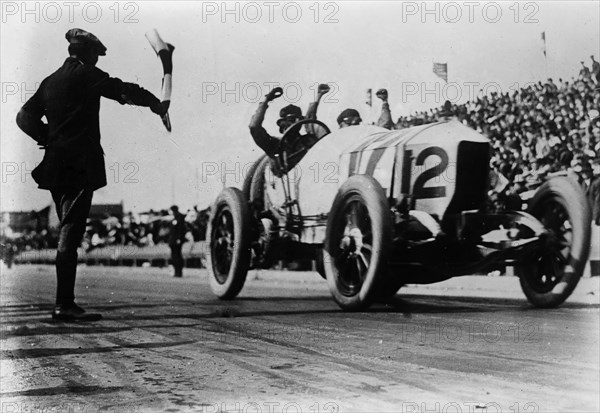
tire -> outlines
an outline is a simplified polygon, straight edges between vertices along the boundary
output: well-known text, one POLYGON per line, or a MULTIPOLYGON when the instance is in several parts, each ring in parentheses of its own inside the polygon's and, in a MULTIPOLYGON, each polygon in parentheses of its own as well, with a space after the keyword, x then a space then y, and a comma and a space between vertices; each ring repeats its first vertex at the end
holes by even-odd
POLYGON ((266 155, 258 161, 250 184, 248 200, 251 205, 256 209, 262 211, 265 206, 264 192, 265 188, 265 171, 270 165, 271 159, 266 155))
POLYGON ((242 187, 242 192, 246 200, 249 201, 251 200, 251 189, 252 183, 256 170, 263 160, 269 156, 263 155, 257 159, 253 164, 248 171, 247 175, 244 177, 244 181, 242 187))
POLYGON ((326 280, 327 279, 325 270, 323 253, 324 254, 323 248, 317 248, 315 254, 315 264, 316 270, 321 277, 326 280))
POLYGON ((530 303, 537 307, 550 308, 559 306, 570 296, 580 279, 589 255, 591 231, 591 211, 583 190, 575 181, 565 177, 556 177, 546 182, 537 190, 528 207, 528 212, 537 218, 551 233, 547 243, 532 256, 515 266, 515 270, 520 279, 522 289, 530 303))
POLYGON ((392 227, 391 217, 387 199, 383 190, 377 181, 366 175, 353 175, 341 186, 332 205, 327 224, 326 237, 323 255, 325 271, 330 291, 334 299, 343 310, 355 311, 367 309, 380 295, 384 284, 389 250, 391 245, 392 227))
POLYGON ((207 256, 207 265, 211 290, 221 299, 231 299, 237 296, 243 287, 246 279, 250 258, 250 231, 249 224, 250 220, 247 201, 240 190, 236 188, 225 188, 219 195, 214 203, 207 231, 207 237, 209 250, 207 256))

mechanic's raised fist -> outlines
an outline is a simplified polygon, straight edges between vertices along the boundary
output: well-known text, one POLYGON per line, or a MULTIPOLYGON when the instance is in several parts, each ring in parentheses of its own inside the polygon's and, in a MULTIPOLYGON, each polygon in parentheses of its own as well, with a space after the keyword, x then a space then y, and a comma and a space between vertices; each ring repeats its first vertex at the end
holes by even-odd
POLYGON ((329 85, 325 84, 319 84, 318 89, 318 94, 323 95, 329 92, 330 90, 330 89, 329 85))
POLYGON ((383 101, 386 102, 388 98, 388 93, 386 89, 380 89, 376 92, 376 96, 383 101))
POLYGON ((266 95, 266 99, 267 101, 271 101, 282 96, 283 92, 282 88, 280 87, 275 87, 266 95))

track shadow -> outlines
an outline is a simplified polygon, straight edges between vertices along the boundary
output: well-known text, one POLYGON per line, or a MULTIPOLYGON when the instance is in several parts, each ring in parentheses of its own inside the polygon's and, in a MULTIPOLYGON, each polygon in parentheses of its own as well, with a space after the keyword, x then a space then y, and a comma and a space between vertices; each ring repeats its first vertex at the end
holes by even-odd
MULTIPOLYGON (((224 301, 216 299, 207 301, 175 301, 156 303, 104 305, 89 305, 96 310, 101 311, 104 317, 102 321, 90 324, 82 322, 67 323, 52 321, 49 316, 39 321, 51 325, 80 325, 75 328, 71 327, 40 329, 29 332, 25 330, 13 332, 4 330, 5 336, 49 334, 90 334, 126 331, 136 327, 102 327, 103 321, 123 322, 130 325, 138 321, 158 321, 157 327, 170 325, 164 320, 204 320, 222 318, 250 318, 255 317, 340 314, 347 313, 340 309, 329 296, 287 297, 282 296, 270 297, 254 297, 242 297, 229 301, 224 301), (129 309, 147 309, 149 312, 132 314, 118 311, 129 309)), ((423 295, 408 295, 398 294, 382 303, 378 303, 361 313, 400 313, 406 316, 413 314, 449 314, 468 313, 558 311, 562 309, 600 309, 600 304, 565 303, 556 309, 539 309, 534 307, 524 299, 504 298, 488 298, 457 296, 423 295)), ((6 321, 0 324, 11 324, 6 321)))
POLYGON ((4 331, 4 338, 15 337, 37 336, 56 335, 70 335, 93 334, 106 334, 126 332, 133 329, 130 327, 104 327, 88 323, 85 327, 83 323, 66 323, 49 321, 43 324, 58 325, 54 327, 49 326, 35 327, 21 326, 12 330, 4 331))
POLYGON ((555 309, 545 309, 534 307, 526 299, 503 298, 474 297, 456 296, 450 296, 404 295, 400 294, 395 296, 384 303, 374 306, 371 311, 378 312, 396 312, 422 314, 475 312, 473 313, 516 311, 559 311, 563 309, 583 309, 600 308, 600 304, 594 304, 572 303, 567 302, 555 309))
POLYGON ((32 313, 42 311, 46 311, 51 312, 54 306, 48 303, 32 303, 28 304, 23 304, 1 305, 0 308, 0 314, 5 315, 12 315, 16 313, 32 313))
POLYGON ((0 393, 0 398, 25 397, 48 396, 54 396, 59 395, 63 396, 69 394, 79 394, 90 395, 111 393, 123 391, 126 388, 117 386, 104 387, 100 386, 56 386, 58 387, 53 387, 10 392, 4 392, 0 393))
POLYGON ((186 340, 188 341, 167 342, 145 343, 135 343, 116 346, 104 347, 76 348, 35 348, 8 350, 0 352, 0 359, 7 360, 20 359, 18 360, 36 358, 78 355, 105 353, 111 353, 121 351, 125 349, 150 349, 174 347, 184 345, 193 344, 197 342, 196 340, 186 340))

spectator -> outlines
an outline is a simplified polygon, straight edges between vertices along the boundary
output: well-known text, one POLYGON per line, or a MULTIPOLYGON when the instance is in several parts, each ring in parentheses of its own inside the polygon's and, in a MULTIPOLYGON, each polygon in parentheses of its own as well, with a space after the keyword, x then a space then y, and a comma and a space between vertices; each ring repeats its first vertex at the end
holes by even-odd
POLYGON ((600 84, 600 62, 596 61, 593 55, 590 56, 590 57, 592 61, 592 71, 591 69, 592 74, 592 78, 595 80, 596 84, 600 84))
MULTIPOLYGON (((600 225, 600 174, 595 176, 594 177, 592 166, 586 165, 583 169, 582 173, 584 177, 583 182, 584 187, 586 191, 592 212, 592 220, 595 225, 600 225)), ((600 166, 600 161, 596 164, 600 166)))
POLYGON ((582 61, 580 62, 582 67, 581 68, 579 74, 580 79, 589 78, 590 76, 590 72, 589 68, 585 66, 584 61, 582 61))
POLYGON ((182 254, 182 247, 185 240, 186 229, 185 220, 185 216, 179 212, 178 206, 174 205, 171 208, 173 219, 171 222, 169 234, 169 246, 171 250, 171 259, 174 270, 174 277, 178 278, 182 277, 182 273, 184 262, 182 254))

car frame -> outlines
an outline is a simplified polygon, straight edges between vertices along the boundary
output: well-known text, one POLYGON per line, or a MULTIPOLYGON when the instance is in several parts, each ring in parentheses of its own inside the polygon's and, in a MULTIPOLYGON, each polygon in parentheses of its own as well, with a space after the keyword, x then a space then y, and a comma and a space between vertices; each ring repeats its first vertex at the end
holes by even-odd
POLYGON ((542 184, 528 201, 526 210, 491 211, 488 206, 490 143, 486 137, 456 120, 450 119, 401 130, 389 130, 373 126, 353 126, 330 133, 326 125, 316 120, 303 120, 291 126, 282 136, 280 153, 271 158, 263 156, 252 165, 241 189, 225 188, 218 196, 212 208, 207 233, 208 246, 207 262, 211 288, 219 298, 230 299, 239 295, 250 268, 269 268, 278 260, 314 259, 319 273, 326 279, 334 300, 343 310, 364 310, 374 303, 391 297, 405 284, 425 284, 438 282, 457 276, 490 271, 508 266, 514 268, 527 299, 536 307, 555 307, 565 301, 575 288, 583 272, 590 246, 591 211, 583 190, 576 182, 566 177, 554 177, 542 184), (297 138, 314 132, 317 127, 326 134, 297 151, 297 138), (295 154, 288 150, 291 139, 296 139, 295 154))

